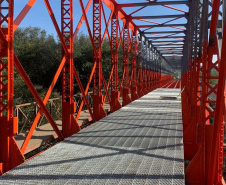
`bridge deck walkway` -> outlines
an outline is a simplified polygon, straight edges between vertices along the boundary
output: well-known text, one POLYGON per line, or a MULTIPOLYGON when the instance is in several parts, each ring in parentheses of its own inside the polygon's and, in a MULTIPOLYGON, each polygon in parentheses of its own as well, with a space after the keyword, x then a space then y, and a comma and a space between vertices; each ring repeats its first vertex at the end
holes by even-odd
POLYGON ((176 100, 160 100, 160 96, 172 96, 176 97, 180 91, 179 89, 157 89, 115 112, 53 147, 19 166, 0 177, 0 184, 82 184, 122 184, 120 185, 143 184, 184 184, 184 166, 182 134, 181 100, 179 96, 176 100))

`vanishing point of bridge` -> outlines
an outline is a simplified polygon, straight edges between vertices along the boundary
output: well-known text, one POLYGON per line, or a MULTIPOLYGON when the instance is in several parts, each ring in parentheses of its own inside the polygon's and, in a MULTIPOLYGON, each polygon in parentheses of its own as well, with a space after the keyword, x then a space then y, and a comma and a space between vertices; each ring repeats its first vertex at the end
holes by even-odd
MULTIPOLYGON (((224 0, 133 0, 129 1, 119 0, 62 0, 56 1, 44 0, 43 8, 38 11, 47 11, 62 47, 62 59, 44 98, 40 97, 21 63, 14 52, 14 33, 23 21, 29 18, 29 14, 39 1, 31 0, 24 1, 25 6, 18 15, 13 14, 17 7, 17 2, 13 0, 0 0, 0 142, 0 184, 143 184, 204 184, 213 185, 224 184, 225 166, 224 162, 225 104, 226 50, 226 30, 225 23, 226 4, 224 0), (38 107, 35 117, 28 131, 24 135, 22 144, 18 140, 18 130, 19 120, 14 110, 14 74, 15 70, 19 73, 33 96, 38 107), (79 30, 83 28, 90 39, 93 51, 93 66, 86 86, 80 81, 79 74, 74 65, 73 54, 76 49, 74 42, 78 35, 79 30), (58 139, 56 144, 45 151, 40 151, 26 159, 27 149, 32 142, 34 133, 41 129, 37 126, 43 114, 48 121, 47 125, 55 134, 58 139), (61 119, 55 121, 47 105, 57 81, 62 81, 62 89, 61 96, 62 104, 61 119), (102 47, 105 41, 109 43, 111 54, 111 65, 109 71, 109 77, 105 79, 102 66, 102 47), (84 129, 79 122, 80 116, 87 112, 89 122, 84 129), (80 90, 82 99, 78 102, 74 99, 75 86, 80 90), (119 69, 120 51, 122 55, 122 69, 119 69), (92 90, 92 100, 88 99, 87 94, 92 90), (105 110, 106 103, 109 107, 109 112, 105 110), (58 3, 60 9, 55 8, 58 3)), ((35 137, 42 141, 37 133, 35 137)))

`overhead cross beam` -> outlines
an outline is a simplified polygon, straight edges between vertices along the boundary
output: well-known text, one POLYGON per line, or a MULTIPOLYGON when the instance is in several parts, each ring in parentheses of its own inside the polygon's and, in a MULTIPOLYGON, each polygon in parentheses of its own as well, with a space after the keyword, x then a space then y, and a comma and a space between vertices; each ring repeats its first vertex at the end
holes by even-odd
POLYGON ((130 3, 122 4, 118 4, 119 7, 130 7, 145 6, 152 6, 167 5, 182 5, 180 4, 184 5, 182 4, 187 5, 189 5, 190 2, 188 1, 163 1, 161 2, 155 2, 139 3, 130 3))
MULTIPOLYGON (((173 48, 178 50, 179 48, 180 50, 184 48, 182 47, 174 47, 176 46, 172 47, 171 46, 169 47, 155 47, 160 49, 167 50, 171 50, 173 48)), ((163 50, 159 50, 161 51, 163 50)))
POLYGON ((185 31, 154 31, 150 32, 142 32, 145 34, 164 34, 175 33, 176 34, 185 33, 185 31))
POLYGON ((154 41, 156 40, 150 42, 155 43, 162 43, 167 42, 165 43, 174 42, 184 42, 184 40, 171 40, 157 41, 158 40, 154 41))
POLYGON ((135 19, 156 19, 171 18, 183 18, 183 17, 187 18, 188 16, 188 14, 179 14, 177 15, 165 15, 151 16, 134 16, 130 18, 135 19))
POLYGON ((173 38, 178 39, 185 38, 185 36, 174 36, 170 37, 147 37, 147 39, 173 39, 171 38, 175 39, 173 38))
POLYGON ((188 25, 186 24, 163 24, 165 25, 159 24, 161 25, 137 25, 138 28, 146 28, 153 27, 151 28, 158 27, 176 27, 181 26, 185 27, 188 25))
POLYGON ((153 46, 158 49, 162 49, 163 47, 163 49, 170 48, 179 48, 177 47, 182 48, 184 48, 184 45, 177 45, 179 46, 171 45, 165 45, 167 46, 159 45, 161 46, 158 45, 153 46))

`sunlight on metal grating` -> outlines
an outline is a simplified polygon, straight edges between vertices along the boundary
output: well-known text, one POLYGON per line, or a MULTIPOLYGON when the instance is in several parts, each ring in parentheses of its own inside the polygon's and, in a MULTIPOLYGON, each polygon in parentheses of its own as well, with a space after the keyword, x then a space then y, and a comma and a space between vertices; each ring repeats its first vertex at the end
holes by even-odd
POLYGON ((95 185, 104 184, 136 185, 149 184, 163 184, 167 185, 172 184, 184 185, 184 165, 182 135, 181 98, 179 97, 175 100, 159 100, 160 96, 179 96, 180 90, 178 89, 157 89, 106 117, 53 147, 34 158, 24 163, 0 177, 0 184, 60 184, 91 184, 95 185))

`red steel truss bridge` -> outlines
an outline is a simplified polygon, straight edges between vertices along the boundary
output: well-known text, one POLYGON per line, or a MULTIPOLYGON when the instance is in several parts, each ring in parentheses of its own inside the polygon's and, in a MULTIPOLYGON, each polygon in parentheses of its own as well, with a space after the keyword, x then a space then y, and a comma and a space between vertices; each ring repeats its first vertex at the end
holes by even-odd
POLYGON ((224 162, 225 106, 226 48, 226 0, 74 0, 43 0, 43 6, 38 12, 47 11, 53 25, 45 25, 54 27, 62 47, 62 59, 44 98, 40 97, 21 63, 14 52, 14 33, 22 22, 30 19, 29 14, 38 2, 37 0, 25 0, 25 5, 21 12, 15 16, 14 11, 18 9, 16 0, 0 0, 0 175, 0 184, 141 184, 167 184, 216 185, 225 184, 223 176, 226 170, 224 162), (20 147, 16 138, 18 132, 18 118, 14 110, 14 71, 19 73, 33 96, 38 106, 37 113, 20 147), (93 52, 93 65, 86 87, 82 85, 77 70, 74 65, 73 53, 78 48, 73 44, 83 26, 90 39, 93 52), (43 114, 58 137, 59 143, 31 158, 25 159, 25 152, 43 114), (62 81, 62 111, 61 128, 57 124, 46 105, 57 81, 62 81), (105 41, 109 43, 111 54, 111 67, 109 71, 109 78, 105 79, 102 70, 102 46, 105 41), (78 121, 84 106, 87 108, 92 124, 82 130, 78 121), (123 62, 122 75, 119 75, 119 48, 122 48, 123 62), (74 91, 75 85, 79 88, 82 98, 80 102, 74 100, 74 91), (103 106, 109 103, 110 111, 109 116, 103 106), (86 97, 91 88, 92 96, 91 101, 86 97), (62 9, 53 9, 57 3, 62 9), (213 79, 216 83, 212 84, 213 79))

